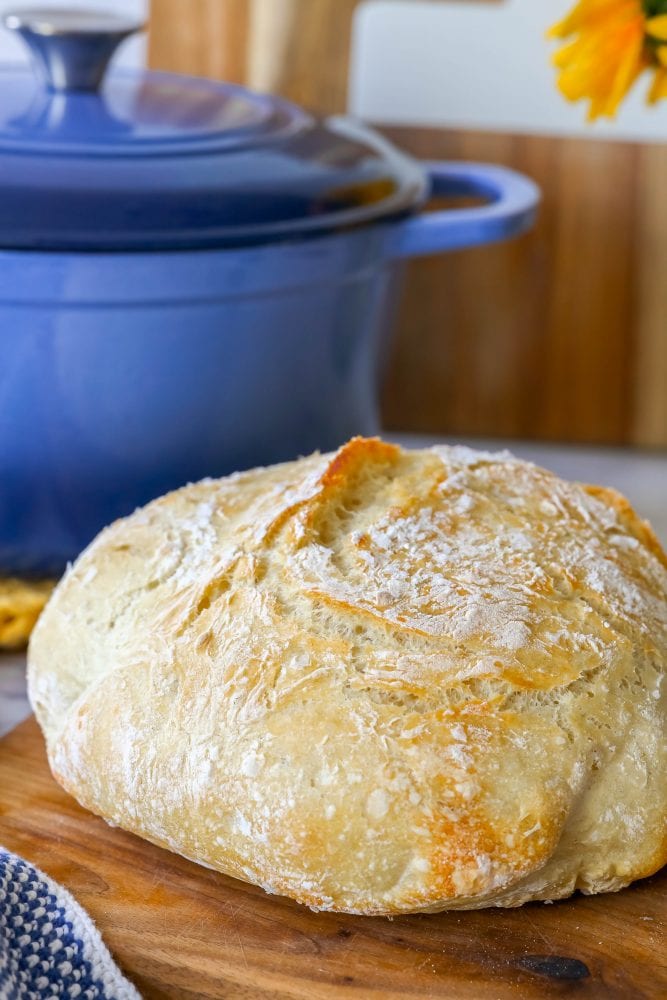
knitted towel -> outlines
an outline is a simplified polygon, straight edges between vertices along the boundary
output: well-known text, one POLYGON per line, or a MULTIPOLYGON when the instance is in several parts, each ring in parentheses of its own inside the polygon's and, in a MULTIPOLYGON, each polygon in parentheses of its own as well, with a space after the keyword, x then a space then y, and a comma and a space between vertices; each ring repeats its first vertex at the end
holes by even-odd
POLYGON ((121 975, 91 919, 68 892, 40 871, 12 853, 0 848, 0 1000, 135 1000, 140 1000, 139 992, 121 975))

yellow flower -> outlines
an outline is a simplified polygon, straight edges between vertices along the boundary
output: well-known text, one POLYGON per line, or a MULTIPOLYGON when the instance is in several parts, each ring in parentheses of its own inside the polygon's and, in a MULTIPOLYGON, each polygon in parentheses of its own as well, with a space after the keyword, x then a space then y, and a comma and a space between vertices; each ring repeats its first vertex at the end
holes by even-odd
POLYGON ((653 70, 654 76, 648 95, 649 104, 667 96, 667 0, 580 0, 569 15, 551 29, 550 36, 568 41, 552 59, 559 72, 558 87, 569 101, 589 100, 588 119, 593 120, 601 116, 614 117, 620 104, 643 72, 653 70))

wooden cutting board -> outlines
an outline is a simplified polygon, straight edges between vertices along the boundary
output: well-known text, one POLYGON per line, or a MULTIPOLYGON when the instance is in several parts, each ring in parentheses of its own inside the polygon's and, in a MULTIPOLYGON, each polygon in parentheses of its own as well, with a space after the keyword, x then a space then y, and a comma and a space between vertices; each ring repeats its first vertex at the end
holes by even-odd
POLYGON ((80 808, 51 778, 37 724, 31 719, 0 742, 0 843, 35 863, 69 889, 94 918, 117 961, 146 998, 305 998, 378 998, 443 997, 453 1000, 570 997, 638 1000, 667 998, 667 870, 617 895, 576 898, 552 905, 534 904, 517 909, 385 919, 318 913, 195 865, 108 825, 80 808))

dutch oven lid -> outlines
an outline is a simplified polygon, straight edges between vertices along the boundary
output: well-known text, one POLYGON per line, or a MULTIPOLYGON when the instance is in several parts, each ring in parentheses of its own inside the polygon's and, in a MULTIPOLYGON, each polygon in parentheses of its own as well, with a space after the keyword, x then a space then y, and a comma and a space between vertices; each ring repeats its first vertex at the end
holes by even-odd
POLYGON ((410 212, 425 199, 428 183, 420 167, 371 131, 341 116, 321 121, 292 104, 238 87, 202 79, 155 72, 104 71, 118 44, 142 26, 114 14, 58 10, 24 10, 4 16, 6 26, 18 32, 29 45, 35 72, 14 68, 0 71, 0 248, 55 250, 149 250, 238 246, 320 234, 410 212))

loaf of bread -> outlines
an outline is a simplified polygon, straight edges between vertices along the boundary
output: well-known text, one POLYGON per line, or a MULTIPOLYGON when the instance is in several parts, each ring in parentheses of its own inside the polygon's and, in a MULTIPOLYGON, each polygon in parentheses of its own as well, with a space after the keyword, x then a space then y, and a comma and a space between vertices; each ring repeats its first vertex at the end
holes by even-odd
POLYGON ((158 500, 102 532, 61 582, 32 635, 28 684, 55 777, 80 803, 109 821, 192 860, 318 909, 378 914, 501 906, 618 889, 659 869, 667 859, 666 717, 667 560, 650 529, 621 496, 607 489, 572 484, 506 453, 488 454, 456 446, 409 452, 376 439, 354 439, 335 453, 191 485, 158 500))

